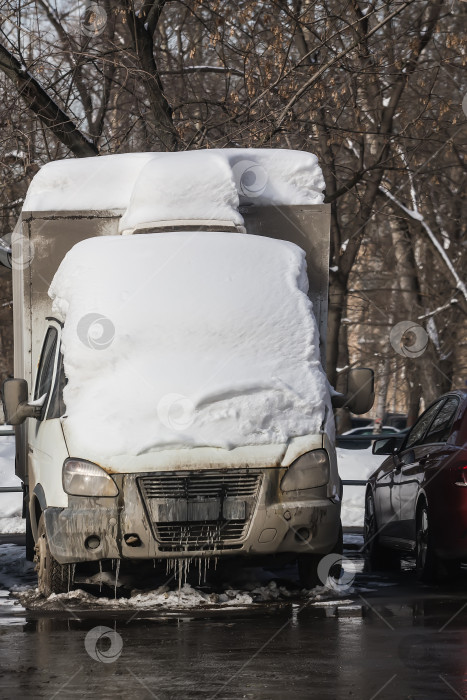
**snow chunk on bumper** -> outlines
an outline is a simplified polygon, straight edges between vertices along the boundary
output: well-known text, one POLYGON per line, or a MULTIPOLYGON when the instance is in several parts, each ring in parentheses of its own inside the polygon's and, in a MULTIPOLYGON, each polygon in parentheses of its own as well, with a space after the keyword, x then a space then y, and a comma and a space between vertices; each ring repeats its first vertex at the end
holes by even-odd
POLYGON ((299 247, 287 242, 238 233, 204 232, 178 232, 89 239, 78 244, 67 254, 55 276, 50 289, 54 313, 64 320, 62 344, 67 382, 63 397, 67 408, 66 431, 75 454, 101 463, 116 455, 136 455, 169 448, 206 446, 230 449, 240 446, 285 443, 290 437, 318 433, 327 407, 331 412, 327 381, 320 365, 318 331, 308 297, 305 254, 299 247))

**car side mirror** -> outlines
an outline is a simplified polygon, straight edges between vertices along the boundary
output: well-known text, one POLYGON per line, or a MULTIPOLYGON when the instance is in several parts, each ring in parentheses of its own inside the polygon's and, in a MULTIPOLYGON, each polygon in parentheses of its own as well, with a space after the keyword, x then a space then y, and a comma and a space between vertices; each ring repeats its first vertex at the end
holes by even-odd
POLYGON ((19 425, 25 421, 28 417, 39 418, 42 410, 41 406, 28 404, 28 386, 26 380, 22 379, 8 379, 3 383, 2 392, 2 398, 6 423, 12 425, 19 425))
POLYGON ((373 442, 372 449, 372 453, 376 455, 392 455, 397 453, 402 445, 404 440, 405 436, 392 436, 390 437, 378 439, 373 442))
POLYGON ((344 394, 335 394, 332 398, 332 403, 334 407, 346 407, 355 414, 360 415, 366 413, 372 408, 374 400, 374 373, 372 369, 366 368, 353 368, 348 371, 346 376, 347 384, 346 389, 344 394))

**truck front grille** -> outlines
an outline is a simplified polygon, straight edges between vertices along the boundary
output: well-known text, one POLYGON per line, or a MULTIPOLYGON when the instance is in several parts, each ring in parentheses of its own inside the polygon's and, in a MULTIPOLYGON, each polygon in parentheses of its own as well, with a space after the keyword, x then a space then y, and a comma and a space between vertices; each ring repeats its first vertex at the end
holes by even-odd
POLYGON ((226 549, 234 549, 242 547, 240 540, 245 538, 248 523, 241 521, 228 521, 224 523, 217 521, 206 521, 202 523, 187 522, 183 523, 157 523, 156 527, 161 551, 206 551, 226 549))
POLYGON ((165 499, 208 497, 255 497, 258 489, 260 475, 248 473, 208 472, 198 473, 192 472, 184 473, 158 474, 143 477, 139 479, 140 486, 144 489, 146 497, 150 498, 165 499))
POLYGON ((230 471, 178 472, 162 473, 143 476, 138 479, 139 487, 157 540, 161 551, 214 551, 224 549, 238 549, 245 538, 258 495, 261 481, 261 473, 230 471))

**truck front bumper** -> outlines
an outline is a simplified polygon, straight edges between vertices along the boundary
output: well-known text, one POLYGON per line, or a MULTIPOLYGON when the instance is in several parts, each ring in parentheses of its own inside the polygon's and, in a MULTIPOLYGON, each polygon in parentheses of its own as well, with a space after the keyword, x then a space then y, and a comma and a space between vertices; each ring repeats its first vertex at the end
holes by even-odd
POLYGON ((332 551, 338 539, 340 519, 340 500, 327 497, 327 486, 289 494, 281 493, 280 484, 286 468, 269 468, 261 470, 235 470, 185 473, 181 472, 113 475, 121 493, 115 498, 69 497, 68 508, 49 508, 45 510, 46 526, 51 553, 61 564, 110 559, 153 559, 242 555, 246 556, 318 553, 326 554, 332 551))

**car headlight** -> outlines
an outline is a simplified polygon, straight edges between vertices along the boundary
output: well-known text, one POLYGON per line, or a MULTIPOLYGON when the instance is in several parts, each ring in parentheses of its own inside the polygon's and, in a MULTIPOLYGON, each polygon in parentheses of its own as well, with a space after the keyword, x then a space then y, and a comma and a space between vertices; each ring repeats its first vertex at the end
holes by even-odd
POLYGON ((68 495, 82 496, 105 497, 115 497, 119 493, 118 488, 113 479, 100 467, 94 463, 78 459, 71 458, 65 460, 62 471, 63 485, 64 490, 68 495))
POLYGON ((298 458, 288 469, 281 482, 281 490, 285 492, 302 490, 319 487, 328 483, 329 479, 329 458, 327 452, 323 449, 319 449, 307 453, 298 458))

